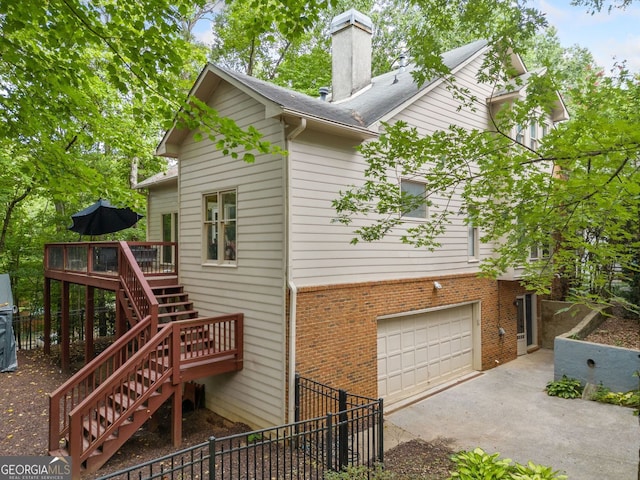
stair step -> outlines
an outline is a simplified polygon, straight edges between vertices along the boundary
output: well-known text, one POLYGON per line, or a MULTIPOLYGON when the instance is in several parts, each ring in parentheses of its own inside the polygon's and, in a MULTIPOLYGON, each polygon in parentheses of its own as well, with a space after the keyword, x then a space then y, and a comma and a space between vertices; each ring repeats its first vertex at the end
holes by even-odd
POLYGON ((173 318, 175 320, 179 319, 196 318, 198 317, 198 311, 194 310, 181 310, 183 311, 168 312, 158 313, 158 319, 169 319, 173 318))
POLYGON ((187 301, 176 301, 178 302, 162 303, 159 304, 159 308, 168 308, 185 307, 185 311, 186 310, 191 310, 193 306, 193 302, 187 301))
MULTIPOLYGON (((137 397, 141 396, 151 389, 150 387, 135 381, 131 381, 126 384, 126 388, 131 392, 135 392, 137 397)), ((151 394, 151 397, 161 395, 157 391, 157 386, 152 387, 155 391, 151 394)))
POLYGON ((147 408, 142 405, 138 406, 134 411, 130 410, 130 406, 136 401, 130 397, 126 394, 120 393, 116 393, 110 397, 115 406, 117 411, 121 414, 125 414, 129 417, 133 415, 138 412, 146 412, 147 408))
POLYGON ((161 294, 159 295, 168 294, 172 294, 170 293, 176 294, 183 293, 184 289, 183 285, 179 284, 170 284, 166 285, 151 286, 152 292, 153 290, 154 295, 161 294))
MULTIPOLYGON (((83 421, 83 427, 86 434, 89 434, 92 439, 95 439, 105 431, 108 426, 98 425, 98 423, 87 420, 83 421)), ((105 441, 116 440, 118 437, 114 434, 110 434, 105 441)), ((85 436, 85 441, 89 442, 88 440, 85 436)), ((130 420, 126 422, 131 423, 130 420)))
POLYGON ((175 293, 154 294, 157 299, 164 299, 182 297, 186 299, 188 298, 188 294, 183 292, 177 292, 175 293))

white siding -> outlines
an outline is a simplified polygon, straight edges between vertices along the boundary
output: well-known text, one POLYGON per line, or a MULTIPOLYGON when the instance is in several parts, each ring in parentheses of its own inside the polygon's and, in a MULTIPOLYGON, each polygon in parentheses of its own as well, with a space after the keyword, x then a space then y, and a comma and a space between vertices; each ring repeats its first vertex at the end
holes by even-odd
POLYGON ((172 183, 154 187, 149 190, 147 201, 147 241, 162 241, 162 215, 167 214, 173 214, 178 212, 178 200, 177 187, 175 183, 172 183))
MULTIPOLYGON (((399 238, 402 232, 398 229, 380 242, 350 244, 355 228, 369 222, 360 220, 347 227, 332 221, 336 214, 331 202, 350 186, 362 184, 365 162, 355 150, 355 145, 322 133, 306 131, 288 148, 292 159, 291 188, 291 239, 295 282, 299 286, 330 284, 466 273, 478 271, 478 262, 468 260, 468 231, 463 218, 456 218, 440 241, 442 247, 433 252, 401 244, 399 238)), ((469 128, 487 129, 489 119, 486 107, 481 106, 474 112, 467 110, 457 111, 458 106, 444 86, 439 86, 398 114, 392 121, 403 120, 427 133, 455 124, 469 128)), ((470 88, 479 99, 486 99, 489 92, 481 90, 476 86, 474 76, 478 60, 458 76, 458 85, 470 88)), ((480 244, 480 259, 490 255, 490 246, 480 244)), ((461 199, 454 199, 449 208, 458 208, 461 199)))
MULTIPOLYGON (((253 426, 264 427, 282 423, 284 419, 285 395, 285 319, 283 159, 271 156, 260 155, 252 165, 223 156, 208 139, 196 142, 190 137, 182 144, 180 159, 180 217, 179 221, 180 279, 201 315, 241 312, 245 314, 244 347, 244 368, 241 372, 209 378, 205 381, 207 405, 213 410, 235 420, 241 420, 253 426), (203 196, 226 189, 237 189, 237 266, 216 266, 203 264, 203 196)), ((221 115, 232 117, 243 127, 252 124, 265 135, 265 140, 284 146, 281 126, 277 121, 264 118, 264 106, 222 81, 209 104, 218 110, 221 115)))

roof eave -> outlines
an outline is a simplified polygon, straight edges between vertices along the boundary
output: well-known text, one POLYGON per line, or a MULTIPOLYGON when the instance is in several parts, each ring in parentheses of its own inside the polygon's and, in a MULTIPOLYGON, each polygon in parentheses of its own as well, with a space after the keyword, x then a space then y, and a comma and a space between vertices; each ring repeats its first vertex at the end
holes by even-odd
MULTIPOLYGON (((402 111, 419 99, 446 81, 444 77, 433 80, 429 85, 419 90, 414 95, 395 107, 376 121, 371 126, 380 124, 388 121, 402 111)), ((451 70, 450 74, 454 75, 472 62, 488 50, 488 46, 485 46, 481 48, 464 61, 451 70)))
MULTIPOLYGON (((202 101, 207 101, 210 96, 222 80, 229 83, 265 106, 265 117, 267 118, 275 116, 281 112, 281 106, 269 100, 224 71, 211 64, 207 64, 202 70, 190 91, 187 98, 195 97, 202 101)), ((173 158, 177 158, 180 143, 184 140, 189 130, 177 126, 177 114, 172 126, 165 134, 156 149, 156 155, 173 158)))
POLYGON ((379 133, 378 131, 365 127, 360 127, 333 121, 316 116, 311 115, 307 113, 281 107, 281 114, 286 117, 304 118, 307 122, 308 128, 312 128, 314 126, 320 130, 329 130, 342 132, 343 135, 364 140, 377 137, 379 133))

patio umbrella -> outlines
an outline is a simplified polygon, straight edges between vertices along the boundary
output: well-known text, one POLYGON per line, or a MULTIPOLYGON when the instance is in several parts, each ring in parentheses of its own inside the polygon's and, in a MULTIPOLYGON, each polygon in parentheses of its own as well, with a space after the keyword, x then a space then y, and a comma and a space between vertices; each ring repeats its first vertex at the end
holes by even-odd
POLYGON ((119 208, 114 206, 107 200, 100 199, 95 203, 79 212, 72 215, 73 225, 68 229, 83 235, 99 235, 116 232, 131 227, 143 216, 133 211, 129 208, 119 208))

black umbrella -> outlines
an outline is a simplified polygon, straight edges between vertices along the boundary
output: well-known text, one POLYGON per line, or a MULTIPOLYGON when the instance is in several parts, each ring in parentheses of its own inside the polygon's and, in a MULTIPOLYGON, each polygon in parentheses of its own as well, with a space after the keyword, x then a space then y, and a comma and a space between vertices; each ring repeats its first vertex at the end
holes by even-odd
POLYGON ((116 232, 131 227, 143 216, 133 211, 129 208, 119 208, 112 206, 108 200, 100 199, 94 204, 71 216, 74 224, 68 229, 83 235, 99 235, 116 232))

